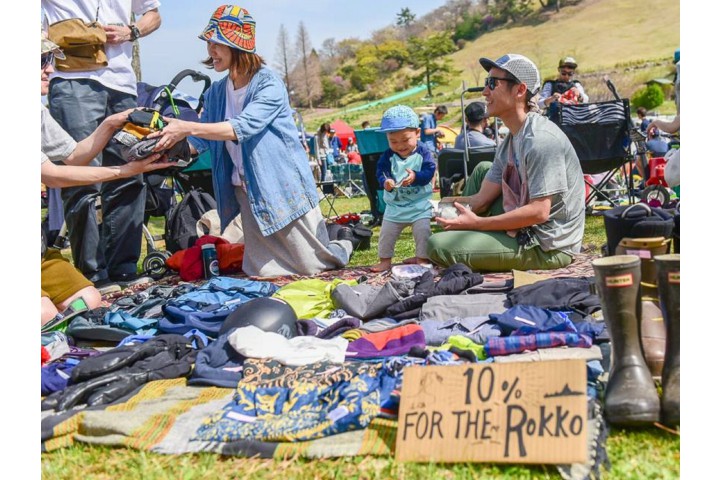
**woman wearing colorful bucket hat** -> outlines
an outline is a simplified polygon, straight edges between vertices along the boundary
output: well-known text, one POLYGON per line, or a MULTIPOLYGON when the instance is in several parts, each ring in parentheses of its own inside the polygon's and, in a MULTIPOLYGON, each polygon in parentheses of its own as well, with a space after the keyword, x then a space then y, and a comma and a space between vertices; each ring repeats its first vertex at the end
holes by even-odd
POLYGON ((294 274, 312 274, 344 266, 352 253, 352 243, 347 240, 330 241, 318 203, 318 194, 306 154, 298 138, 286 87, 278 76, 264 65, 264 60, 255 53, 255 21, 246 9, 233 5, 217 7, 199 38, 207 42, 208 57, 203 63, 218 72, 228 72, 227 76, 213 84, 207 92, 200 123, 167 118, 168 125, 154 136, 160 137, 157 150, 164 150, 187 136, 193 149, 200 153, 210 149, 212 160, 213 185, 223 230, 240 212, 245 239, 244 272, 252 276, 274 276, 294 274))

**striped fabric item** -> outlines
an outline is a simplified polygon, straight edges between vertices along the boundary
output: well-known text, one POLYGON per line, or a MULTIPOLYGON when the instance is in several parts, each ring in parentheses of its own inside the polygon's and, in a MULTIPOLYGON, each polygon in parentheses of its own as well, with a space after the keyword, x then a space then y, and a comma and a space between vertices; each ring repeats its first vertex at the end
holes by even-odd
POLYGON ((623 100, 616 101, 571 105, 563 105, 561 111, 561 125, 603 124, 616 124, 626 122, 626 110, 623 100))

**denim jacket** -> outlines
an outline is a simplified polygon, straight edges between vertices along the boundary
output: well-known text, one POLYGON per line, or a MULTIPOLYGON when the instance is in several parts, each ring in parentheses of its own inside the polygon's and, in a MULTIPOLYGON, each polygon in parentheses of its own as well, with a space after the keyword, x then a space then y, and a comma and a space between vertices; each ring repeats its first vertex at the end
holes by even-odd
MULTIPOLYGON (((297 130, 292 116, 286 89, 283 83, 270 69, 263 67, 253 77, 249 83, 241 115, 226 120, 226 84, 228 76, 213 83, 205 95, 205 107, 201 116, 201 123, 213 123, 229 121, 242 147, 244 178, 251 209, 263 236, 271 235, 314 208, 318 203, 318 195, 307 156, 300 142, 297 130)), ((210 149, 212 158, 212 173, 214 191, 222 230, 240 213, 231 179, 233 163, 223 141, 212 141, 189 136, 189 141, 199 153, 210 149)))

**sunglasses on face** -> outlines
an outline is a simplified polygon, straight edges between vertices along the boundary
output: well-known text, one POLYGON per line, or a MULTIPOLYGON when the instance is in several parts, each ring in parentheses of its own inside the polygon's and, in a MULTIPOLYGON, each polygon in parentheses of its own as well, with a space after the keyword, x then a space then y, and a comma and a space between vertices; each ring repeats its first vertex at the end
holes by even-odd
POLYGON ((560 75, 563 76, 570 76, 570 77, 574 76, 574 71, 560 71, 560 75))
POLYGON ((496 88, 498 84, 497 82, 502 80, 505 81, 513 83, 517 83, 516 79, 511 78, 507 78, 495 77, 490 76, 485 79, 485 87, 488 87, 492 92, 496 88))
POLYGON ((54 62, 54 55, 52 52, 48 52, 41 55, 41 69, 45 69, 46 67, 54 62))

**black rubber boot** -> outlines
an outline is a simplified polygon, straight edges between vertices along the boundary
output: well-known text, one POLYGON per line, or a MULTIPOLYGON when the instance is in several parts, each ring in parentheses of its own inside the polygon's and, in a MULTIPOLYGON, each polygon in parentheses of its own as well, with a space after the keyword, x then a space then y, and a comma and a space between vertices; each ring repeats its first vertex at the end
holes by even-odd
POLYGON ((666 354, 662 377, 662 423, 671 427, 680 425, 680 254, 669 254, 655 257, 658 273, 658 285, 663 316, 667 330, 666 345, 666 354))
POLYGON ((610 424, 636 426, 650 425, 660 419, 660 401, 652 377, 643 357, 640 341, 640 314, 641 310, 640 295, 641 263, 640 258, 634 255, 619 255, 593 260, 593 266, 604 318, 610 334, 613 360, 605 396, 605 415, 610 424))

